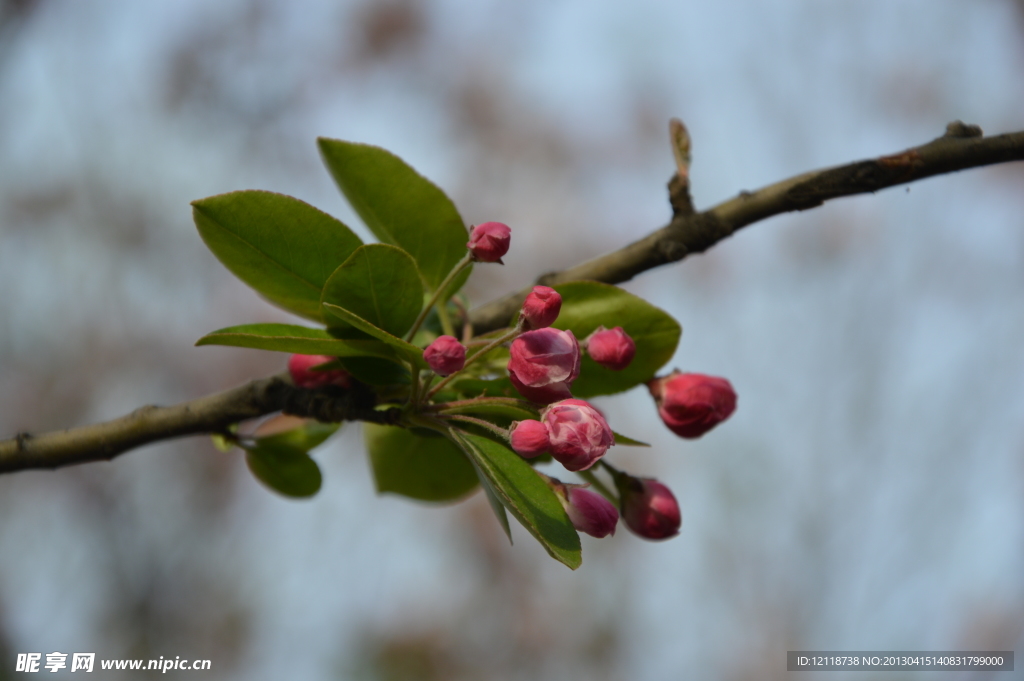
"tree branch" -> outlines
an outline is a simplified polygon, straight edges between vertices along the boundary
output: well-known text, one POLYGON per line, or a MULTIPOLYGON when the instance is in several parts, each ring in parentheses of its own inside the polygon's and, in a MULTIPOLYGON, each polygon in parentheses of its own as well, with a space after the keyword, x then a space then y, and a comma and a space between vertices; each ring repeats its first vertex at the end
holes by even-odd
POLYGON ((0 441, 0 473, 29 469, 50 468, 110 459, 142 445, 188 435, 226 433, 232 424, 280 411, 328 422, 360 420, 382 423, 396 423, 398 409, 374 411, 374 395, 363 387, 346 390, 335 388, 306 390, 295 387, 287 373, 248 382, 243 386, 168 407, 144 406, 123 417, 107 422, 38 435, 22 433, 10 440, 0 441))
MULTIPOLYGON (((685 178, 675 175, 669 185, 675 215, 668 225, 619 250, 563 271, 544 275, 536 283, 549 285, 586 279, 618 284, 640 273, 704 251, 745 226, 781 213, 813 208, 832 198, 870 192, 958 170, 1024 159, 1024 132, 982 138, 981 129, 957 121, 949 125, 945 135, 927 144, 891 155, 806 173, 736 197, 700 213, 690 212, 685 178)), ((380 423, 397 423, 398 409, 374 410, 374 395, 366 388, 305 390, 294 387, 286 373, 258 380, 234 389, 168 407, 146 406, 113 421, 34 436, 24 433, 0 443, 0 473, 29 469, 50 468, 108 459, 145 444, 188 435, 222 433, 233 423, 280 411, 325 421, 362 420, 380 423)), ((469 318, 477 334, 507 326, 531 288, 527 288, 472 311, 469 318)))
MULTIPOLYGON (((979 127, 956 122, 948 124, 946 134, 924 145, 895 154, 806 173, 751 192, 741 192, 738 196, 697 214, 679 210, 668 225, 619 250, 560 272, 544 274, 535 283, 549 286, 580 280, 594 280, 612 284, 627 281, 642 272, 704 251, 743 227, 781 213, 814 208, 833 198, 877 191, 885 188, 964 169, 1024 159, 1024 131, 984 138, 979 127)), ((484 333, 507 325, 530 291, 530 286, 475 310, 470 314, 475 333, 484 333)))

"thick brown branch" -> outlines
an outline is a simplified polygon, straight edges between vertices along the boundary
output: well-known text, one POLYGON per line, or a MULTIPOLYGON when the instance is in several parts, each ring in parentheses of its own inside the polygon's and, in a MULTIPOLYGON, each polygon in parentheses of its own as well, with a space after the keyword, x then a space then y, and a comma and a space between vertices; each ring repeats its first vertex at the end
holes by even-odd
MULTIPOLYGON (((780 213, 816 207, 829 199, 877 190, 967 168, 1024 159, 1024 132, 982 138, 979 128, 956 122, 947 127, 947 134, 927 144, 896 154, 808 173, 738 196, 701 213, 689 213, 678 186, 673 191, 675 214, 670 224, 622 249, 561 272, 544 275, 537 282, 549 285, 578 280, 594 280, 617 284, 645 271, 703 251, 745 226, 780 213)), ((396 423, 399 410, 375 411, 372 394, 364 387, 346 391, 308 391, 295 388, 285 374, 251 382, 244 386, 170 407, 145 406, 124 417, 104 423, 38 435, 22 434, 0 443, 0 472, 56 467, 111 458, 145 444, 188 435, 223 432, 233 423, 283 410, 329 422, 348 420, 396 423)), ((470 316, 475 332, 482 333, 507 325, 530 289, 525 289, 473 311, 470 316)))
POLYGON ((326 421, 363 420, 393 424, 397 411, 373 411, 373 395, 364 388, 337 392, 301 390, 292 384, 287 373, 250 382, 243 386, 169 407, 144 406, 123 417, 108 422, 37 435, 23 433, 10 440, 0 441, 0 473, 29 469, 50 468, 109 459, 142 445, 188 435, 223 433, 234 423, 279 411, 326 421))
MULTIPOLYGON (((642 272, 704 251, 745 226, 778 214, 812 208, 834 198, 878 190, 968 168, 1024 159, 1024 131, 984 138, 977 127, 956 122, 950 124, 945 135, 927 144, 888 156, 810 172, 768 186, 753 192, 745 192, 708 210, 688 215, 679 211, 667 226, 619 250, 563 271, 544 275, 536 283, 550 286, 571 281, 594 280, 613 284, 626 281, 642 272)), ((476 333, 483 333, 507 325, 531 289, 526 288, 472 311, 471 320, 476 333)))

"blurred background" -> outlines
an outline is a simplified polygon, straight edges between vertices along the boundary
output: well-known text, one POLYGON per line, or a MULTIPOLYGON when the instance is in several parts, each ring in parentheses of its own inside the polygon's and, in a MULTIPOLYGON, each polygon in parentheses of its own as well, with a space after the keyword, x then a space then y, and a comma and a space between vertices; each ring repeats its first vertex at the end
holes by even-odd
MULTIPOLYGON (((239 452, 219 453, 205 437, 148 447, 107 463, 0 477, 0 678, 12 677, 16 652, 95 652, 98 658, 210 658, 215 679, 785 679, 786 650, 1024 649, 1024 164, 1010 164, 949 175, 757 223, 699 257, 649 272, 624 285, 679 318, 685 333, 671 366, 728 377, 740 395, 734 418, 699 441, 681 441, 662 425, 644 388, 598 401, 617 430, 653 442, 652 450, 611 451, 612 461, 670 485, 684 509, 683 533, 667 543, 645 543, 623 528, 610 540, 583 538, 584 564, 575 574, 554 561, 519 527, 509 547, 482 497, 437 509, 375 493, 355 423, 317 452, 325 487, 312 501, 292 502, 267 491, 249 475, 239 452)), ((192 345, 209 330, 252 321, 293 321, 235 280, 205 249, 191 221, 190 200, 237 189, 260 188, 292 194, 337 216, 368 237, 319 163, 316 135, 380 144, 446 189, 468 222, 503 220, 514 229, 505 267, 478 267, 467 292, 478 305, 549 272, 617 248, 668 222, 669 117, 682 117, 694 138, 693 193, 698 209, 810 169, 893 152, 928 141, 958 118, 993 134, 1024 129, 1024 3, 1007 0, 633 2, 396 0, 172 2, 0 0, 0 437, 115 418, 143 404, 186 400, 284 369, 284 355, 192 345)), ((928 673, 927 679, 990 678, 976 673, 928 673)))

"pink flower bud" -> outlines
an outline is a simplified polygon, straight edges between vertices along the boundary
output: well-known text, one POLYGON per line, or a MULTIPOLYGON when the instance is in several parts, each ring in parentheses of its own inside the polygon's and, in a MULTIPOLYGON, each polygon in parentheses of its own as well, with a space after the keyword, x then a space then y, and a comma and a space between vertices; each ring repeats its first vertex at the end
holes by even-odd
POLYGON ((645 539, 656 540, 665 539, 677 535, 682 522, 681 513, 678 503, 669 488, 655 480, 622 475, 616 481, 620 494, 623 519, 629 529, 645 539))
POLYGON ((549 450, 550 446, 547 427, 542 422, 535 420, 526 420, 513 424, 511 434, 511 448, 525 458, 533 458, 549 450))
POLYGON ((731 385, 726 379, 698 374, 686 374, 676 371, 666 377, 654 379, 648 383, 649 390, 656 402, 660 416, 669 429, 681 437, 691 439, 700 437, 730 416, 736 407, 737 396, 731 385))
POLYGON ((620 326, 609 330, 601 326, 589 336, 585 343, 587 352, 594 361, 611 370, 618 371, 625 369, 631 362, 636 352, 635 342, 620 326))
POLYGON ((507 225, 497 222, 487 222, 475 226, 472 230, 470 240, 467 244, 467 248, 471 251, 474 260, 481 262, 497 262, 503 265, 501 258, 508 252, 510 243, 510 229, 507 225))
POLYGON ((423 351, 423 357, 433 371, 440 376, 447 376, 461 370, 465 364, 466 348, 454 337, 442 334, 423 351))
POLYGON ((615 506, 599 494, 582 487, 574 486, 568 486, 568 503, 564 504, 570 520, 575 528, 592 536, 599 538, 614 534, 619 515, 615 506))
POLYGON ((526 330, 550 327, 558 316, 562 302, 561 296, 554 289, 544 286, 535 286, 525 300, 521 312, 521 319, 526 330))
POLYGON ((289 358, 288 369, 293 381, 297 387, 309 389, 313 389, 331 385, 347 388, 351 385, 350 376, 346 371, 339 369, 324 371, 312 371, 316 367, 334 361, 334 357, 319 355, 308 355, 294 354, 289 358))
POLYGON ((580 372, 580 352, 578 344, 572 332, 559 330, 548 327, 524 333, 512 341, 508 369, 510 378, 517 391, 528 399, 542 404, 546 404, 571 397, 570 386, 580 372))
POLYGON ((544 411, 543 420, 547 428, 552 456, 569 471, 580 471, 590 468, 614 443, 614 437, 610 428, 601 413, 584 400, 568 399, 553 404, 544 411))

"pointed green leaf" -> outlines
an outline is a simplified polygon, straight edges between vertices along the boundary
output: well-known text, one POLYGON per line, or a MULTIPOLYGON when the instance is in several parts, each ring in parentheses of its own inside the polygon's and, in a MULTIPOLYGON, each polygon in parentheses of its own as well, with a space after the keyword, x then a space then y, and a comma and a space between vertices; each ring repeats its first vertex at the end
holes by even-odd
POLYGON ((251 472, 268 487, 286 496, 298 498, 312 496, 321 488, 322 476, 318 466, 303 449, 284 444, 260 443, 246 451, 246 461, 251 472))
POLYGON ((202 239, 218 259, 235 275, 270 301, 286 310, 315 321, 321 321, 320 292, 329 275, 361 245, 360 239, 345 225, 331 216, 293 197, 270 192, 250 190, 214 196, 192 202, 193 217, 202 239))
POLYGON ((361 317, 341 307, 328 303, 323 303, 323 309, 329 314, 383 342, 395 350, 400 358, 413 363, 421 369, 425 369, 429 366, 423 358, 423 349, 409 343, 377 327, 361 317))
POLYGON ((423 287, 413 258, 399 247, 383 244, 369 244, 360 247, 331 274, 323 288, 321 302, 339 306, 361 317, 375 326, 399 337, 409 330, 423 307, 424 297, 423 287))
MULTIPOLYGON (((436 186, 395 155, 379 147, 319 137, 318 143, 323 160, 342 192, 367 226, 382 242, 400 246, 414 258, 425 283, 431 291, 435 290, 465 254, 468 235, 465 224, 451 200, 436 186)), ((449 297, 464 283, 472 268, 467 268, 449 289, 449 297)))
POLYGON ((485 416, 496 416, 511 420, 534 420, 539 419, 539 412, 527 402, 509 399, 505 401, 475 401, 453 407, 446 408, 440 413, 447 414, 473 414, 485 416))
POLYGON ((580 374, 571 387, 574 397, 584 398, 621 392, 647 381, 673 356, 682 331, 678 322, 665 312, 640 298, 617 287, 597 282, 584 281, 564 284, 555 287, 562 297, 561 311, 553 327, 571 330, 581 342, 601 324, 609 329, 620 325, 636 344, 636 354, 630 365, 621 371, 613 371, 599 365, 584 354, 580 374))
POLYGON ((508 539, 511 545, 514 543, 508 518, 505 508, 502 502, 485 474, 474 464, 478 479, 484 491, 489 504, 495 516, 508 539))
POLYGON ((532 535, 536 537, 552 557, 574 570, 582 564, 580 539, 560 502, 547 484, 529 464, 509 448, 484 436, 462 431, 456 436, 467 445, 467 452, 490 483, 501 502, 532 535))
POLYGON ((470 493, 477 486, 477 477, 472 465, 460 449, 443 437, 425 437, 417 435, 403 428, 365 423, 364 428, 365 438, 378 493, 390 492, 425 501, 453 501, 470 493))
POLYGON ((645 447, 650 447, 650 444, 625 436, 617 432, 613 431, 615 441, 615 445, 645 447))
POLYGON ((206 335, 197 341, 195 345, 218 345, 249 348, 291 353, 340 357, 368 356, 394 360, 396 355, 389 345, 376 339, 339 339, 324 330, 285 324, 269 323, 243 325, 221 329, 206 335))

